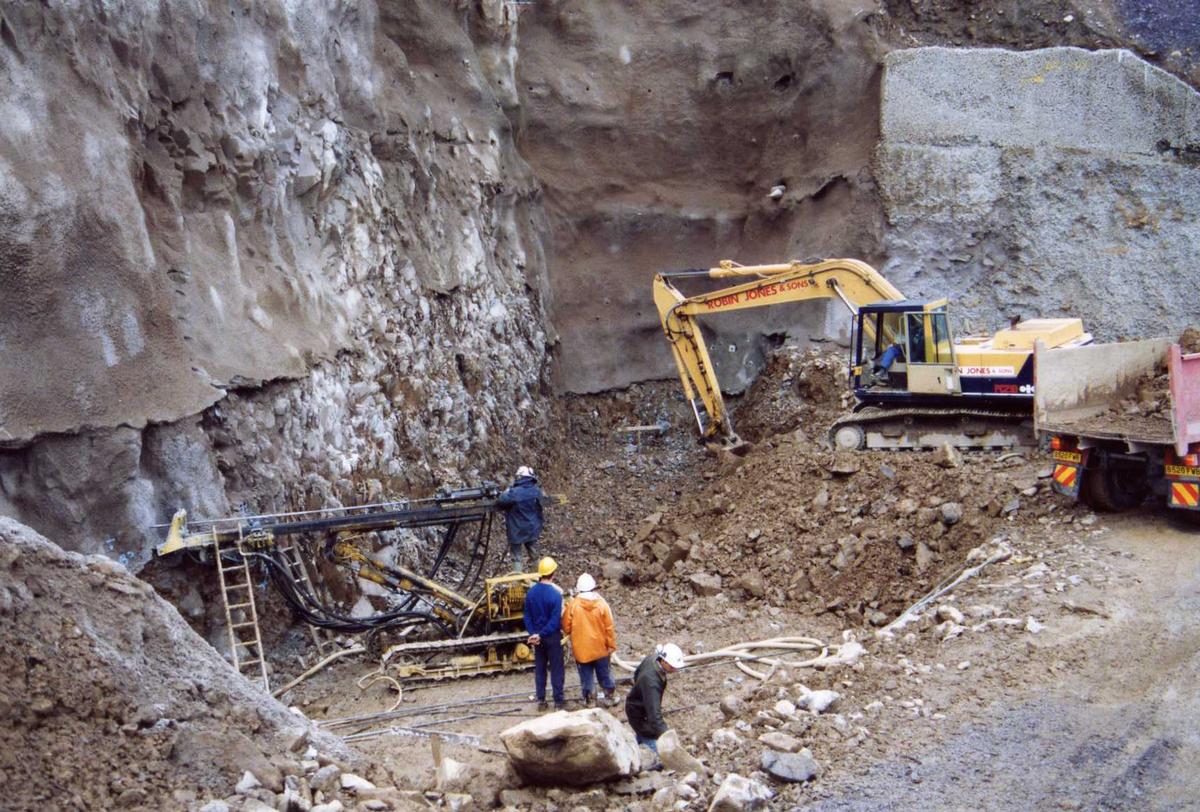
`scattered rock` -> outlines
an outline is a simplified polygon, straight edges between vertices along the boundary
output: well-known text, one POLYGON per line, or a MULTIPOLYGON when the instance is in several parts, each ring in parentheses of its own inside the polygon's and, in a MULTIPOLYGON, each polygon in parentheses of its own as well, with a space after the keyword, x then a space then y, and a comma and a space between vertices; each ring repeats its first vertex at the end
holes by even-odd
POLYGON ((934 558, 932 550, 923 542, 918 542, 916 552, 916 564, 919 572, 925 572, 932 563, 934 558))
POLYGON ((961 456, 957 449, 948 443, 943 443, 934 453, 934 461, 937 466, 944 468, 956 468, 960 466, 962 461, 961 456))
POLYGON ((757 571, 749 571, 738 577, 735 582, 735 586, 739 588, 752 597, 761 598, 766 594, 766 586, 762 575, 757 571))
POLYGON ((614 559, 608 559, 601 564, 601 576, 603 580, 610 583, 625 582, 629 582, 632 578, 634 574, 632 566, 626 562, 614 559))
POLYGON ((719 708, 727 720, 733 718, 743 715, 746 710, 746 703, 743 697, 738 694, 729 694, 720 699, 719 708))
POLYGON ((1189 326, 1183 332, 1180 337, 1179 342, 1181 350, 1184 354, 1189 354, 1200 353, 1200 329, 1189 326))
POLYGON ((963 613, 956 608, 950 605, 942 605, 938 607, 936 614, 939 620, 946 621, 951 621, 956 624, 962 625, 965 619, 963 613))
POLYGON ((782 699, 775 703, 773 710, 778 714, 785 717, 792 717, 796 714, 797 706, 792 702, 786 699, 782 699))
POLYGON ((761 762, 763 770, 773 777, 784 782, 798 783, 814 779, 820 776, 822 770, 806 749, 798 753, 788 753, 771 750, 763 751, 761 762))
POLYGON ((827 690, 807 691, 806 691, 798 702, 799 707, 820 714, 831 708, 842 696, 837 692, 832 690, 827 690))
POLYGON ((795 737, 779 731, 772 731, 759 736, 758 740, 772 749, 787 753, 795 753, 802 749, 804 743, 795 737))
POLYGON ((640 768, 640 756, 637 743, 630 729, 601 708, 570 712, 560 711, 529 720, 504 730, 500 736, 514 769, 525 779, 535 783, 554 785, 582 785, 633 774, 640 768))
MULTIPOLYGON (((532 791, 525 789, 502 789, 499 794, 499 801, 501 806, 519 809, 530 809, 538 799, 532 791)), ((618 785, 614 785, 614 791, 618 785)))
POLYGON ((947 502, 940 505, 939 509, 939 519, 945 526, 949 527, 958 523, 963 518, 963 508, 961 504, 956 502, 947 502))
POLYGON ((473 804, 473 798, 470 794, 462 793, 446 793, 442 799, 445 806, 453 812, 462 812, 471 808, 473 804))
POLYGON ((669 730, 658 739, 657 745, 659 757, 665 768, 683 774, 691 772, 705 773, 705 766, 698 760, 682 745, 675 730, 669 730))
POLYGON ((768 809, 768 803, 775 793, 767 787, 758 782, 735 773, 730 773, 725 777, 714 796, 707 812, 755 812, 768 809))
POLYGON ((721 576, 707 573, 697 573, 690 576, 689 581, 695 593, 701 597, 708 596, 713 596, 721 593, 721 587, 722 581, 721 576))
POLYGON ((364 790, 370 790, 375 788, 374 784, 366 779, 351 773, 342 773, 340 777, 340 786, 344 790, 354 793, 364 790))
MULTIPOLYGON (((609 785, 608 789, 614 794, 623 795, 649 795, 668 785, 672 782, 661 772, 647 772, 631 777, 622 779, 609 785)), ((515 806, 521 809, 528 809, 532 800, 524 805, 505 802, 506 793, 501 792, 501 803, 506 806, 515 806)))
POLYGON ((241 812, 278 812, 274 806, 256 798, 246 798, 242 803, 241 812))
POLYGON ((941 640, 946 641, 959 636, 965 632, 967 628, 948 620, 936 626, 935 632, 941 640))
POLYGON ((435 787, 439 792, 464 792, 472 779, 474 771, 471 766, 448 757, 443 757, 436 770, 435 787))
POLYGON ((827 466, 829 472, 838 476, 849 476, 855 474, 860 470, 860 466, 857 455, 852 452, 840 452, 834 454, 827 466))
POLYGON ((313 791, 319 791, 326 794, 330 794, 333 789, 339 785, 339 780, 341 773, 340 768, 335 764, 328 764, 318 769, 310 779, 309 784, 313 791))
POLYGON ((247 794, 251 790, 262 786, 261 782, 249 771, 245 771, 242 777, 235 787, 235 791, 242 795, 247 794))
POLYGON ((719 749, 723 749, 736 746, 741 743, 741 739, 734 730, 727 728, 717 728, 710 734, 710 740, 713 746, 719 749))

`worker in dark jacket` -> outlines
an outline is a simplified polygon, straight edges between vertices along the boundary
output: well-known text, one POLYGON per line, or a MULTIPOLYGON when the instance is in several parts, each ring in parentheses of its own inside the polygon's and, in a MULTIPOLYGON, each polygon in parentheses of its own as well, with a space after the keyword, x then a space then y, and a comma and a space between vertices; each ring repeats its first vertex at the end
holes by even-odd
POLYGON ((666 676, 684 667, 685 663, 682 651, 677 645, 669 643, 657 647, 655 653, 644 658, 635 671, 634 684, 627 697, 625 704, 626 716, 635 733, 638 744, 646 746, 657 755, 657 740, 668 728, 662 716, 661 702, 667 681, 666 676))
POLYGON ((547 669, 549 673, 556 710, 565 710, 564 671, 561 624, 563 609, 562 589, 552 582, 558 566, 552 557, 544 557, 538 563, 539 582, 530 588, 526 595, 524 606, 524 622, 529 635, 527 643, 534 649, 535 661, 535 688, 539 711, 547 710, 546 693, 547 669))
POLYGON ((515 572, 524 572, 523 552, 527 552, 531 563, 537 560, 534 546, 540 536, 544 525, 542 501, 545 497, 531 468, 522 465, 517 470, 513 485, 504 491, 497 501, 497 505, 506 511, 506 532, 513 558, 515 572))

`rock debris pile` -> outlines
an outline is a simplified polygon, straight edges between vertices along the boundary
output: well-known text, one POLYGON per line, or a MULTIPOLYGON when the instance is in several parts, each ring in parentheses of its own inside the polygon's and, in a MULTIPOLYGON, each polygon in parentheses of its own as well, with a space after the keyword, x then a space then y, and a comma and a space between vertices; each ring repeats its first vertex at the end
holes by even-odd
POLYGON ((149 586, 106 557, 70 554, 14 521, 0 517, 0 772, 7 780, 3 805, 8 809, 81 808, 155 809, 196 807, 231 794, 240 781, 274 808, 277 794, 301 790, 305 760, 318 769, 324 764, 354 765, 357 760, 339 741, 321 732, 236 674, 149 586))
POLYGON ((622 575, 632 583, 663 582, 668 593, 708 597, 731 591, 773 606, 802 605, 838 613, 852 623, 868 622, 880 627, 962 561, 967 552, 1012 523, 1040 522, 1058 509, 1053 501, 1038 497, 1049 491, 1048 468, 1021 455, 961 463, 959 455, 947 449, 940 452, 835 454, 814 446, 800 429, 758 445, 744 458, 727 456, 703 474, 705 485, 670 507, 648 514, 632 534, 619 533, 617 558, 627 563, 622 575))

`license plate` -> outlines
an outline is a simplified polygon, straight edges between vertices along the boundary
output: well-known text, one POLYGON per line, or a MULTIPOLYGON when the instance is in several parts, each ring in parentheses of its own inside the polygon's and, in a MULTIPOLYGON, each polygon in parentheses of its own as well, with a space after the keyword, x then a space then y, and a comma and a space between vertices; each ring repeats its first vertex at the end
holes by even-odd
POLYGON ((1200 478, 1200 467, 1194 467, 1168 464, 1165 467, 1166 474, 1170 476, 1180 476, 1200 478))
POLYGON ((1078 464, 1082 463, 1082 453, 1078 452, 1062 451, 1054 451, 1052 454, 1054 460, 1065 462, 1076 463, 1078 464))

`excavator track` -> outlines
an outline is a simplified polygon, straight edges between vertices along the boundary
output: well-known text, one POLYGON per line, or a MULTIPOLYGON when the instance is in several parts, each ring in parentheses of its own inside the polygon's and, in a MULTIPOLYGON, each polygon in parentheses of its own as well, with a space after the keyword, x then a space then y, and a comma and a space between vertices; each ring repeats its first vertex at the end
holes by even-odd
POLYGON ((1025 413, 987 410, 919 408, 887 409, 869 407, 861 411, 841 418, 831 426, 828 436, 835 449, 847 450, 870 449, 912 449, 935 448, 948 444, 957 448, 974 449, 1036 447, 1037 443, 1030 415, 1025 413))

